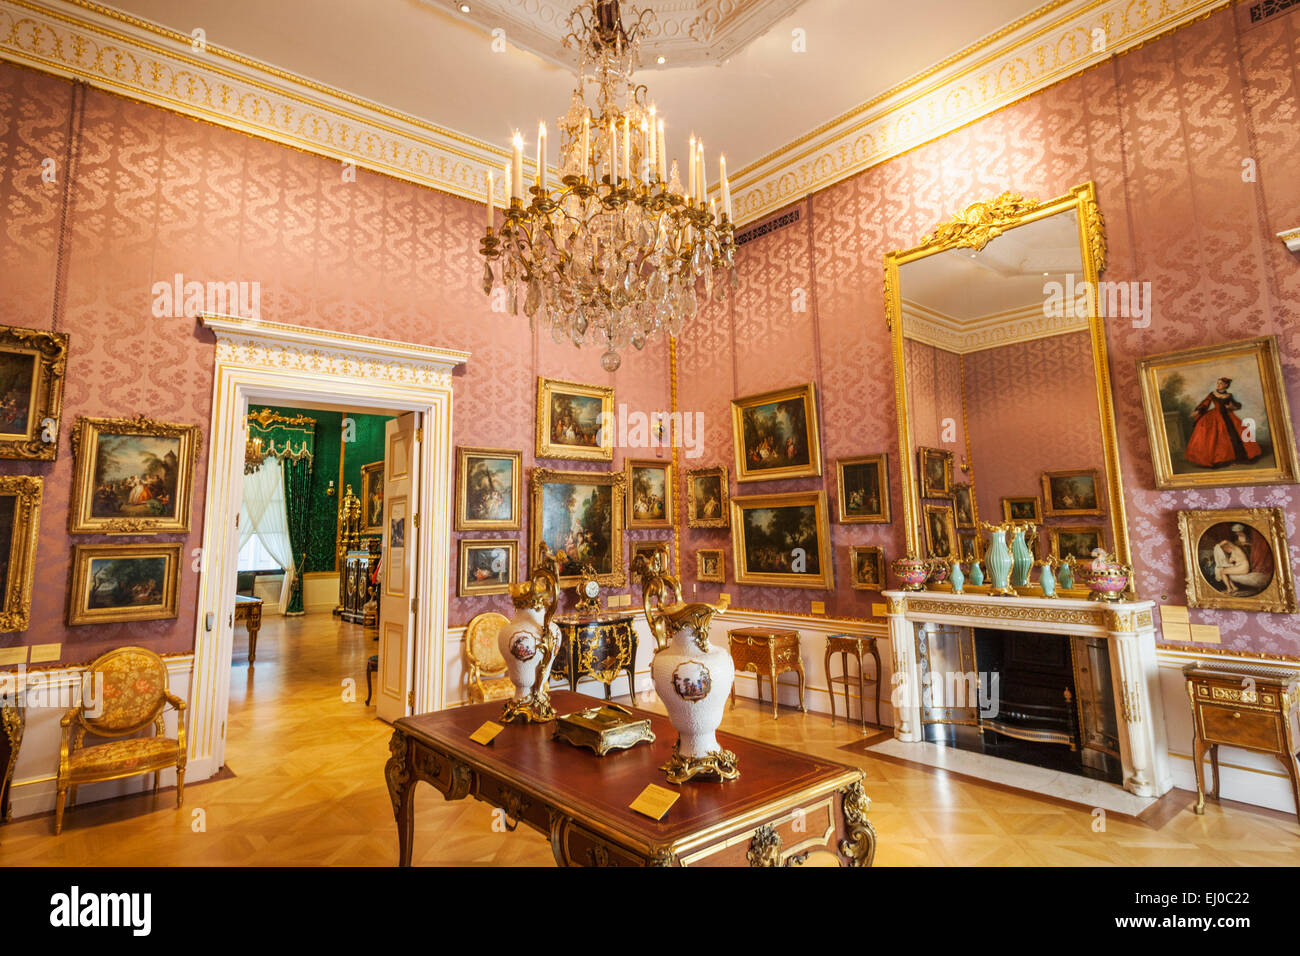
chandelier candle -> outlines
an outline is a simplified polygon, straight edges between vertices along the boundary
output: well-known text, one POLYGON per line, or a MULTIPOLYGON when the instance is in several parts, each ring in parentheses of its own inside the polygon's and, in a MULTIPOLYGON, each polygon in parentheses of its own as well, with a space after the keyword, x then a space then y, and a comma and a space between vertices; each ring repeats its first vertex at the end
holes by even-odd
POLYGON ((550 123, 539 124, 536 184, 526 188, 523 179, 523 137, 515 131, 511 161, 505 166, 507 204, 499 230, 495 229, 494 183, 489 183, 488 227, 480 246, 484 264, 483 289, 489 296, 499 282, 506 293, 507 312, 518 315, 520 303, 532 330, 540 320, 555 342, 596 347, 604 370, 617 371, 627 345, 639 350, 657 333, 674 338, 699 308, 701 295, 722 301, 736 281, 734 227, 723 203, 707 202, 703 142, 691 135, 689 189, 684 189, 674 162, 669 177, 664 122, 647 101, 647 88, 634 80, 640 38, 654 21, 652 11, 632 12, 627 23, 620 0, 583 0, 570 16, 566 45, 579 49, 578 82, 566 113, 559 118, 559 183, 552 183, 547 167, 550 123))

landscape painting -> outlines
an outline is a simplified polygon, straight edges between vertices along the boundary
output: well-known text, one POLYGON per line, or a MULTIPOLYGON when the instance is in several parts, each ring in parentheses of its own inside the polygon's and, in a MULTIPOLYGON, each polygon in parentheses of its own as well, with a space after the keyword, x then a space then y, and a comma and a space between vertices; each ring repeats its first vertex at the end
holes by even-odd
POLYGON ((70 593, 67 622, 70 626, 99 623, 168 619, 177 617, 177 589, 181 544, 122 545, 118 544, 79 546, 74 548, 73 569, 73 586, 70 593))
POLYGON ((830 540, 825 493, 821 491, 763 495, 732 499, 732 531, 737 583, 818 589, 833 588, 833 570, 830 555, 830 540))
POLYGON ((817 427, 815 393, 813 383, 731 401, 737 481, 744 482, 820 476, 821 460, 817 427))
POLYGON ((626 482, 625 475, 578 472, 557 472, 546 469, 534 469, 532 476, 532 508, 530 518, 530 554, 537 555, 544 542, 557 562, 561 584, 567 586, 577 583, 585 566, 594 567, 599 584, 604 586, 621 587, 627 574, 622 559, 624 503, 626 482))
POLYGON ((614 388, 572 383, 540 378, 538 392, 536 457, 601 461, 611 461, 613 457, 613 428, 606 427, 614 418, 614 388))
POLYGON ((505 449, 457 448, 458 491, 456 513, 456 530, 517 530, 520 526, 520 484, 522 452, 505 449))
POLYGON ((1044 516, 1049 517, 1096 516, 1102 515, 1103 486, 1098 469, 1077 469, 1043 473, 1041 478, 1044 508, 1044 516))
POLYGON ((1052 527, 1048 529, 1052 556, 1062 561, 1072 557, 1080 562, 1093 560, 1095 550, 1105 550, 1105 541, 1103 529, 1098 526, 1093 527, 1052 527))

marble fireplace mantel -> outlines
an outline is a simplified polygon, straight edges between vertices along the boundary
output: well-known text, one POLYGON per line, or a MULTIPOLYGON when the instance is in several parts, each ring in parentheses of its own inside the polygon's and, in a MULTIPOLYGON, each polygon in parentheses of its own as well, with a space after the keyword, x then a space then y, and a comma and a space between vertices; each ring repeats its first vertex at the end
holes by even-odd
POLYGON ((958 594, 941 591, 885 591, 893 659, 893 697, 896 739, 906 742, 924 742, 922 720, 922 681, 917 651, 917 629, 929 625, 1025 631, 1041 634, 1106 639, 1120 732, 1119 737, 1125 789, 1140 797, 1159 797, 1173 787, 1160 689, 1152 602, 1103 603, 1086 600, 958 594))

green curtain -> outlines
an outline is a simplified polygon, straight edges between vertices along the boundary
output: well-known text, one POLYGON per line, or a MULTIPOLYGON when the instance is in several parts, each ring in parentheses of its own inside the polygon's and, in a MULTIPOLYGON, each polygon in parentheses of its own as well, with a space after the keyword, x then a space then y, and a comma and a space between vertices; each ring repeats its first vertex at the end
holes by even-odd
POLYGON ((302 574, 305 567, 309 533, 311 462, 309 458, 281 458, 281 466, 284 480, 285 500, 291 551, 295 565, 295 575, 289 604, 284 613, 289 616, 304 615, 303 581, 302 574))

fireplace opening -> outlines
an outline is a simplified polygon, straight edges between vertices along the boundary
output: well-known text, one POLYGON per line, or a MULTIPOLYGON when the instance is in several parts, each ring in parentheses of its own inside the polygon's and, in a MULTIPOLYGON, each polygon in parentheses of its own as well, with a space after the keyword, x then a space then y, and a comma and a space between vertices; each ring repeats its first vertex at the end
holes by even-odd
POLYGON ((1106 641, 992 629, 933 627, 919 646, 929 694, 922 714, 927 741, 1119 784, 1123 782, 1117 724, 1106 641))

